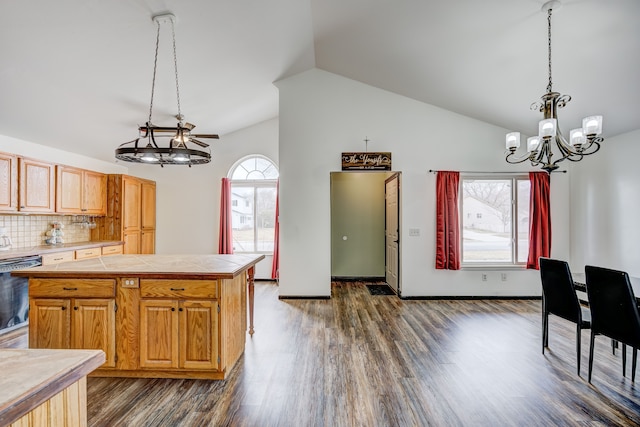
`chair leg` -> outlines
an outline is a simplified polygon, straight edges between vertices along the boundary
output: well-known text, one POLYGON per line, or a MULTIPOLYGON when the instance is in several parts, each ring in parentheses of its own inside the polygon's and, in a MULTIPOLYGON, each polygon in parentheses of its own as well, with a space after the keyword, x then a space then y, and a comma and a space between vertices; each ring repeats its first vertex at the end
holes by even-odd
POLYGON ((577 375, 580 376, 581 358, 581 329, 579 321, 577 324, 576 342, 577 362, 577 375))
POLYGON ((637 359, 637 350, 634 346, 633 348, 632 367, 632 382, 636 381, 635 380, 636 365, 637 359))
POLYGON ((622 347, 622 359, 623 377, 627 376, 626 375, 626 344, 623 344, 622 347))
POLYGON ((546 353, 544 348, 548 346, 548 314, 543 312, 542 317, 542 354, 546 353))
POLYGON ((591 383, 592 372, 593 362, 594 347, 595 341, 595 335, 592 329, 590 337, 590 344, 588 374, 588 382, 591 383))

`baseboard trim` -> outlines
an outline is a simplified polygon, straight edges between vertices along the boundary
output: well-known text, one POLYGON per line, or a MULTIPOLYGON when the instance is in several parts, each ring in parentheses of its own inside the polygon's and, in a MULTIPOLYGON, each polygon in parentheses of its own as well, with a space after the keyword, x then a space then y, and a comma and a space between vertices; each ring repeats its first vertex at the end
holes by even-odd
POLYGON ((399 297, 404 300, 541 300, 541 296, 406 296, 408 297, 403 296, 399 297))
POLYGON ((282 295, 278 296, 279 301, 280 300, 287 299, 322 299, 327 300, 331 298, 330 296, 283 296, 282 295))
POLYGON ((384 277, 374 276, 370 276, 364 277, 366 276, 355 277, 351 276, 347 277, 337 276, 331 276, 331 281, 344 282, 364 282, 362 281, 371 282, 383 282, 387 279, 384 277))

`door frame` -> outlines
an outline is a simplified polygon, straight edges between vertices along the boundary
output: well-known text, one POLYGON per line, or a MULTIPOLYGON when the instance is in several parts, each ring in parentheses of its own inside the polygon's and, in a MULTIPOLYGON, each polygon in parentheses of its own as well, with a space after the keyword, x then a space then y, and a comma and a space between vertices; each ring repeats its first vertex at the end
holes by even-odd
POLYGON ((386 204, 386 187, 388 182, 397 178, 397 224, 398 228, 397 261, 396 266, 397 264, 397 296, 401 298, 402 286, 401 264, 402 238, 401 240, 402 232, 402 218, 401 187, 402 189, 401 180, 401 172, 393 172, 390 176, 385 179, 385 185, 384 189, 385 193, 385 280, 387 279, 386 274, 389 261, 387 258, 386 241, 386 223, 387 225, 386 217, 387 213, 386 204))

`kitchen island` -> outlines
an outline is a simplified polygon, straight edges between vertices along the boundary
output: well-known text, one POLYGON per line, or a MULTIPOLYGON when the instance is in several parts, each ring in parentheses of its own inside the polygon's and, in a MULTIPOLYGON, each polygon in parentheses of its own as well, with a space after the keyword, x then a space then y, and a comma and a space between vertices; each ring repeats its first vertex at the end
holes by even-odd
POLYGON ((12 275, 29 277, 29 303, 30 309, 29 348, 67 348, 100 349, 106 353, 106 362, 90 375, 121 377, 224 379, 244 351, 247 323, 247 292, 249 299, 249 333, 253 335, 253 285, 254 267, 265 255, 115 255, 14 271, 12 275))

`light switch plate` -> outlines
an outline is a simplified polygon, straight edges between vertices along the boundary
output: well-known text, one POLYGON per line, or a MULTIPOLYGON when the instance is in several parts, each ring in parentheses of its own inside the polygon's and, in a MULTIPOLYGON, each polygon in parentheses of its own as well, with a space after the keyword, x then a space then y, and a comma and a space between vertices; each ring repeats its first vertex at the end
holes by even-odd
POLYGON ((420 229, 416 228, 409 228, 409 236, 420 236, 420 229))

